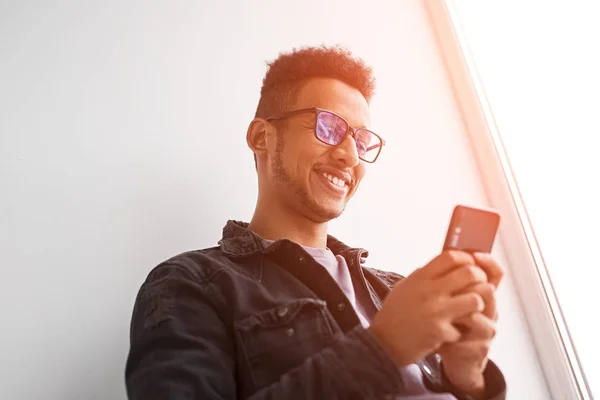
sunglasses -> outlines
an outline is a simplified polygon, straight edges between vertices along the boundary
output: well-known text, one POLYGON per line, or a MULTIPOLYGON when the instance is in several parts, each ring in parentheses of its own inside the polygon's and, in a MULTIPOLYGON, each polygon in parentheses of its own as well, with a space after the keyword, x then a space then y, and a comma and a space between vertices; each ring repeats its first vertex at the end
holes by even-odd
POLYGON ((278 120, 305 113, 316 113, 314 132, 317 139, 327 145, 336 146, 340 145, 345 139, 348 134, 354 138, 359 158, 364 161, 370 163, 374 163, 377 159, 385 142, 382 138, 370 130, 363 128, 352 128, 344 118, 330 111, 314 107, 287 112, 266 118, 267 121, 274 120, 278 120))

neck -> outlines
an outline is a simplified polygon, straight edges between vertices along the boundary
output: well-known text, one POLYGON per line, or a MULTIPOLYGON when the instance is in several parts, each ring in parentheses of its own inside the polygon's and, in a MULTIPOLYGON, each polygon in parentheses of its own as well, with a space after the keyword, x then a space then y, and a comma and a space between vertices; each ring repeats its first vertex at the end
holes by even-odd
POLYGON ((259 199, 253 216, 248 228, 265 239, 272 240, 287 239, 304 246, 318 248, 326 248, 327 242, 327 223, 318 223, 311 220, 295 211, 283 207, 279 204, 271 204, 265 201, 261 201, 260 194, 259 199))

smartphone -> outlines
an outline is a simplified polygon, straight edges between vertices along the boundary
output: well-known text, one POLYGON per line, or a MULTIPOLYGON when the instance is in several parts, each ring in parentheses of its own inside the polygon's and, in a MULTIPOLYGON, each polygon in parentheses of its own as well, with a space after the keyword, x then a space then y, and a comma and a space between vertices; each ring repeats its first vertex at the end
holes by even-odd
POLYGON ((500 214, 494 210, 477 208, 462 205, 458 205, 454 208, 444 243, 443 250, 454 249, 472 253, 477 252, 490 253, 492 249, 500 222, 500 214))

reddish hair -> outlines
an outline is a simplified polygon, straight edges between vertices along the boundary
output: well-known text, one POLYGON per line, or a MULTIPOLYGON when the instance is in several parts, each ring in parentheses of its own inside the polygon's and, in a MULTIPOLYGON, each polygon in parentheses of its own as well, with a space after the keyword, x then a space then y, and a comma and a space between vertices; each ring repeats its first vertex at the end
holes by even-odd
POLYGON ((280 53, 276 59, 268 64, 268 69, 264 78, 259 102, 255 115, 257 117, 264 118, 287 111, 295 99, 305 81, 312 78, 331 78, 339 80, 359 90, 369 103, 375 91, 375 80, 373 76, 371 67, 367 66, 361 59, 353 57, 349 50, 338 46, 328 47, 323 45, 319 47, 303 47, 299 49, 294 48, 290 53, 280 53))

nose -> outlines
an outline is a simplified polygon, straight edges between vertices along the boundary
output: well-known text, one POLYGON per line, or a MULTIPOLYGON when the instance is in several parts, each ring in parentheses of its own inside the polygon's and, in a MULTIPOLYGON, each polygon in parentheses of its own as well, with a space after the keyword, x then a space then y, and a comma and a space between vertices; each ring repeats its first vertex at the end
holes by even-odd
POLYGON ((335 159, 341 164, 345 167, 351 168, 357 165, 360 161, 357 148, 356 143, 352 135, 348 134, 341 143, 333 148, 332 154, 335 159))

